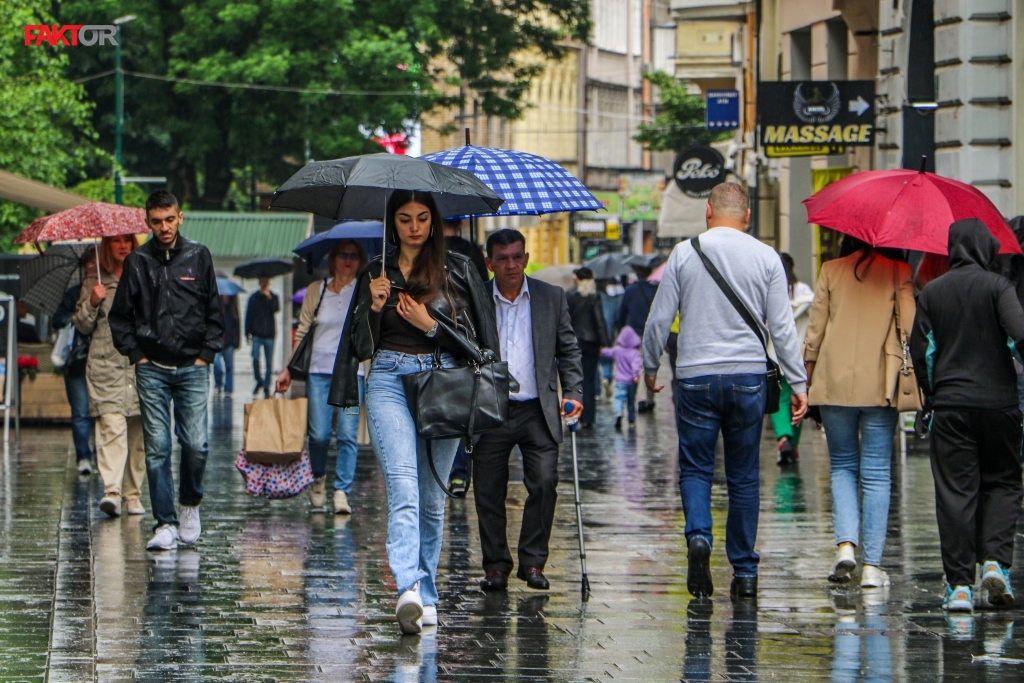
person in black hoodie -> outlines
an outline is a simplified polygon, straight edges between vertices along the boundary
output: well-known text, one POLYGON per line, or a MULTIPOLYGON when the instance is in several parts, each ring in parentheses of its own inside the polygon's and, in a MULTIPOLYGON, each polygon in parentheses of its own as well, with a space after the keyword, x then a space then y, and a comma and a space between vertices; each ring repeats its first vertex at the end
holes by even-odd
POLYGON ((995 271, 1000 244, 979 219, 966 219, 952 223, 948 236, 951 271, 929 283, 920 294, 910 342, 911 352, 927 408, 933 409, 931 455, 943 563, 948 586, 943 604, 944 610, 972 612, 976 564, 982 562, 982 583, 990 604, 1008 606, 1014 602, 1008 571, 1013 558, 1014 536, 1024 491, 1021 465, 1022 415, 1019 408, 1013 356, 1024 347, 1024 312, 1010 281, 995 271))

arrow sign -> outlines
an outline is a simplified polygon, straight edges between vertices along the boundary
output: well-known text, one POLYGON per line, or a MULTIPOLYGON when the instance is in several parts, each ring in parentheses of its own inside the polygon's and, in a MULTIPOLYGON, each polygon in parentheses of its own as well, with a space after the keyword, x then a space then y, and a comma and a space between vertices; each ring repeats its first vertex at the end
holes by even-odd
POLYGON ((865 100, 859 94, 856 100, 850 100, 848 103, 848 112, 854 112, 859 116, 863 115, 863 113, 869 109, 871 105, 865 100))

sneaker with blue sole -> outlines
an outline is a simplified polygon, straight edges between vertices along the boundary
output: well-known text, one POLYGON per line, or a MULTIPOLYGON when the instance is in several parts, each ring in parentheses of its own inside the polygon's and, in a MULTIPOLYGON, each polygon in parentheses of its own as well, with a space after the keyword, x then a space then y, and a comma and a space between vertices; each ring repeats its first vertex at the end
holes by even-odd
POLYGON ((946 593, 941 607, 948 612, 973 612, 973 596, 971 586, 959 585, 957 586, 947 586, 946 593))
POLYGON ((1007 607, 1012 607, 1016 601, 1010 584, 1008 568, 993 560, 983 562, 982 575, 982 588, 986 590, 989 603, 994 606, 1007 607))

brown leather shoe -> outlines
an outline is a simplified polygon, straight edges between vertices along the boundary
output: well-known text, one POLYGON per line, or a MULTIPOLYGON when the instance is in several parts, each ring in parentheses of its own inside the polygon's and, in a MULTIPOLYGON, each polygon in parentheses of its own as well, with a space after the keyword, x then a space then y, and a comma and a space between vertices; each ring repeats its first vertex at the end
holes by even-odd
POLYGON ((508 581, 508 573, 501 570, 488 570, 484 578, 480 580, 480 588, 486 591, 501 591, 506 590, 508 581))
POLYGON ((518 570, 517 574, 517 578, 526 581, 527 585, 531 588, 542 590, 549 590, 549 582, 544 576, 540 567, 525 567, 521 565, 518 570))

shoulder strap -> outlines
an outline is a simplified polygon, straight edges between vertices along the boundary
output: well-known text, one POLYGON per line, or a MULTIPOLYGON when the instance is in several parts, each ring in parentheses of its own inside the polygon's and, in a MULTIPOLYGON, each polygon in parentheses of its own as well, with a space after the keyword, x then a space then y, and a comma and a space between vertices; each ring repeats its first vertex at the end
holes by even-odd
POLYGON ((325 277, 322 281, 322 285, 320 293, 320 297, 315 308, 313 316, 314 322, 318 316, 319 311, 323 300, 327 285, 327 280, 325 277))
POLYGON ((694 249, 700 257, 706 269, 726 297, 743 319, 754 332, 765 348, 767 353, 766 343, 761 331, 753 316, 721 274, 715 265, 702 251, 699 242, 699 237, 693 237, 690 241, 694 249))

